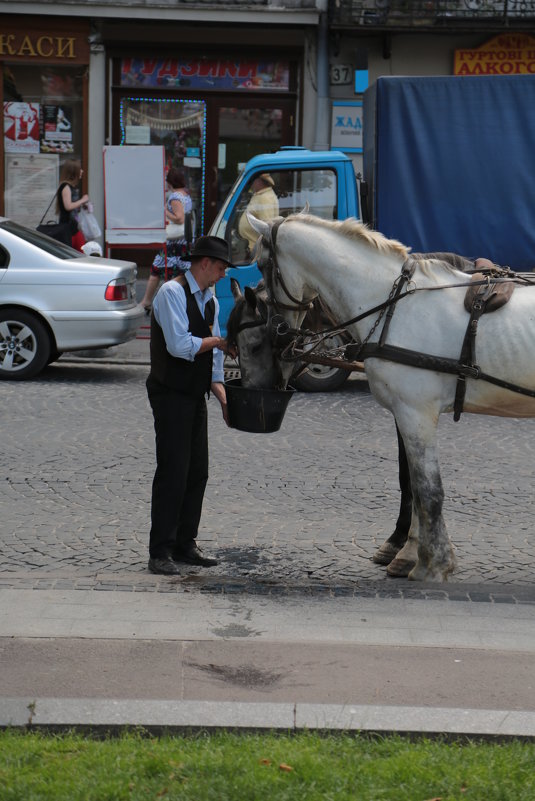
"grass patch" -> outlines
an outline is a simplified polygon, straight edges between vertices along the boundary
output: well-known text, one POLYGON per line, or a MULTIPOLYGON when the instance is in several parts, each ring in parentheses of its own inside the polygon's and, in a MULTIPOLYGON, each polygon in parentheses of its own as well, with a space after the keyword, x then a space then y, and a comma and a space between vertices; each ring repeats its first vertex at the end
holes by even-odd
POLYGON ((279 734, 201 733, 189 736, 150 737, 143 733, 127 733, 115 738, 95 739, 77 734, 56 735, 8 730, 0 733, 0 798, 5 801, 143 801, 153 800, 208 801, 427 801, 532 801, 535 797, 535 744, 517 741, 504 743, 446 742, 425 739, 411 740, 399 736, 371 738, 341 734, 323 735, 315 733, 279 734))

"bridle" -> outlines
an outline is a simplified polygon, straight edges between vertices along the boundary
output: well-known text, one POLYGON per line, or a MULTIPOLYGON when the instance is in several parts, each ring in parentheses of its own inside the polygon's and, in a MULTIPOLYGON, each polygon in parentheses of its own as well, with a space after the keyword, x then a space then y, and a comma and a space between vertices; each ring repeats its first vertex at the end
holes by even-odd
POLYGON ((313 305, 313 299, 301 301, 294 297, 288 288, 283 278, 278 262, 276 250, 276 242, 279 229, 284 220, 283 218, 278 218, 271 227, 270 232, 270 238, 268 243, 269 255, 267 259, 262 263, 261 270, 264 276, 268 297, 266 302, 277 314, 281 309, 298 312, 305 312, 310 310, 313 305), (282 302, 276 299, 274 291, 274 287, 277 282, 286 296, 293 305, 282 302))

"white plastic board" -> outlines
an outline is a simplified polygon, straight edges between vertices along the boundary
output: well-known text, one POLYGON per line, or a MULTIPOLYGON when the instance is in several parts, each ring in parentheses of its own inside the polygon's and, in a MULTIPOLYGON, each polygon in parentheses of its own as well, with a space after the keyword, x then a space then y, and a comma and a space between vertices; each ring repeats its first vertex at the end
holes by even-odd
POLYGON ((106 244, 142 244, 165 242, 165 154, 163 146, 141 146, 106 146, 103 150, 104 172, 105 216, 106 244))

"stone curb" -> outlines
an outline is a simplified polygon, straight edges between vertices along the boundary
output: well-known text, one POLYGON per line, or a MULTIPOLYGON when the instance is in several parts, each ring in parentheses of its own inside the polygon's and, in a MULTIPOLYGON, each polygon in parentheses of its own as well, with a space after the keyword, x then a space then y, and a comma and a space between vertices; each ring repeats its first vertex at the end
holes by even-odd
POLYGON ((200 593, 208 595, 236 596, 242 594, 248 596, 262 596, 274 598, 346 598, 455 601, 481 603, 535 605, 535 586, 519 584, 515 585, 446 583, 442 584, 417 584, 405 579, 395 579, 386 586, 384 582, 370 582, 362 581, 353 583, 333 582, 310 583, 300 582, 275 582, 268 580, 186 575, 179 577, 165 577, 141 574, 138 579, 126 578, 119 576, 97 576, 33 575, 29 572, 14 574, 0 571, 0 589, 41 590, 80 590, 163 593, 180 593, 188 590, 191 584, 200 593))
POLYGON ((228 729, 290 731, 305 730, 411 734, 492 738, 535 738, 535 713, 510 710, 487 710, 452 708, 321 704, 299 703, 253 703, 239 702, 126 700, 33 698, 0 698, 0 728, 35 728, 111 730, 140 727, 152 730, 172 730, 228 729))

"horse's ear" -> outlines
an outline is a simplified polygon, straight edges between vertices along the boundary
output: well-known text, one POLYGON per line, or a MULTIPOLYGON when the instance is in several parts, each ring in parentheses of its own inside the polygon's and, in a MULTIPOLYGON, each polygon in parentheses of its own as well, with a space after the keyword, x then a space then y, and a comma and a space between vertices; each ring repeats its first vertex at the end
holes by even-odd
POLYGON ((256 294, 252 288, 246 285, 245 290, 245 298, 249 306, 254 310, 256 309, 257 305, 257 298, 256 294))
POLYGON ((235 301, 243 297, 243 296, 239 282, 234 278, 231 277, 230 281, 231 285, 231 290, 235 301))
POLYGON ((257 296, 256 295, 257 302, 257 306, 261 316, 262 317, 267 320, 268 316, 268 306, 266 302, 261 298, 257 296))
POLYGON ((307 200, 304 207, 299 213, 300 214, 308 214, 310 210, 310 206, 308 200, 307 200))
POLYGON ((260 235, 269 240, 269 235, 270 227, 269 223, 265 222, 254 217, 250 212, 246 212, 247 218, 252 228, 260 235))

